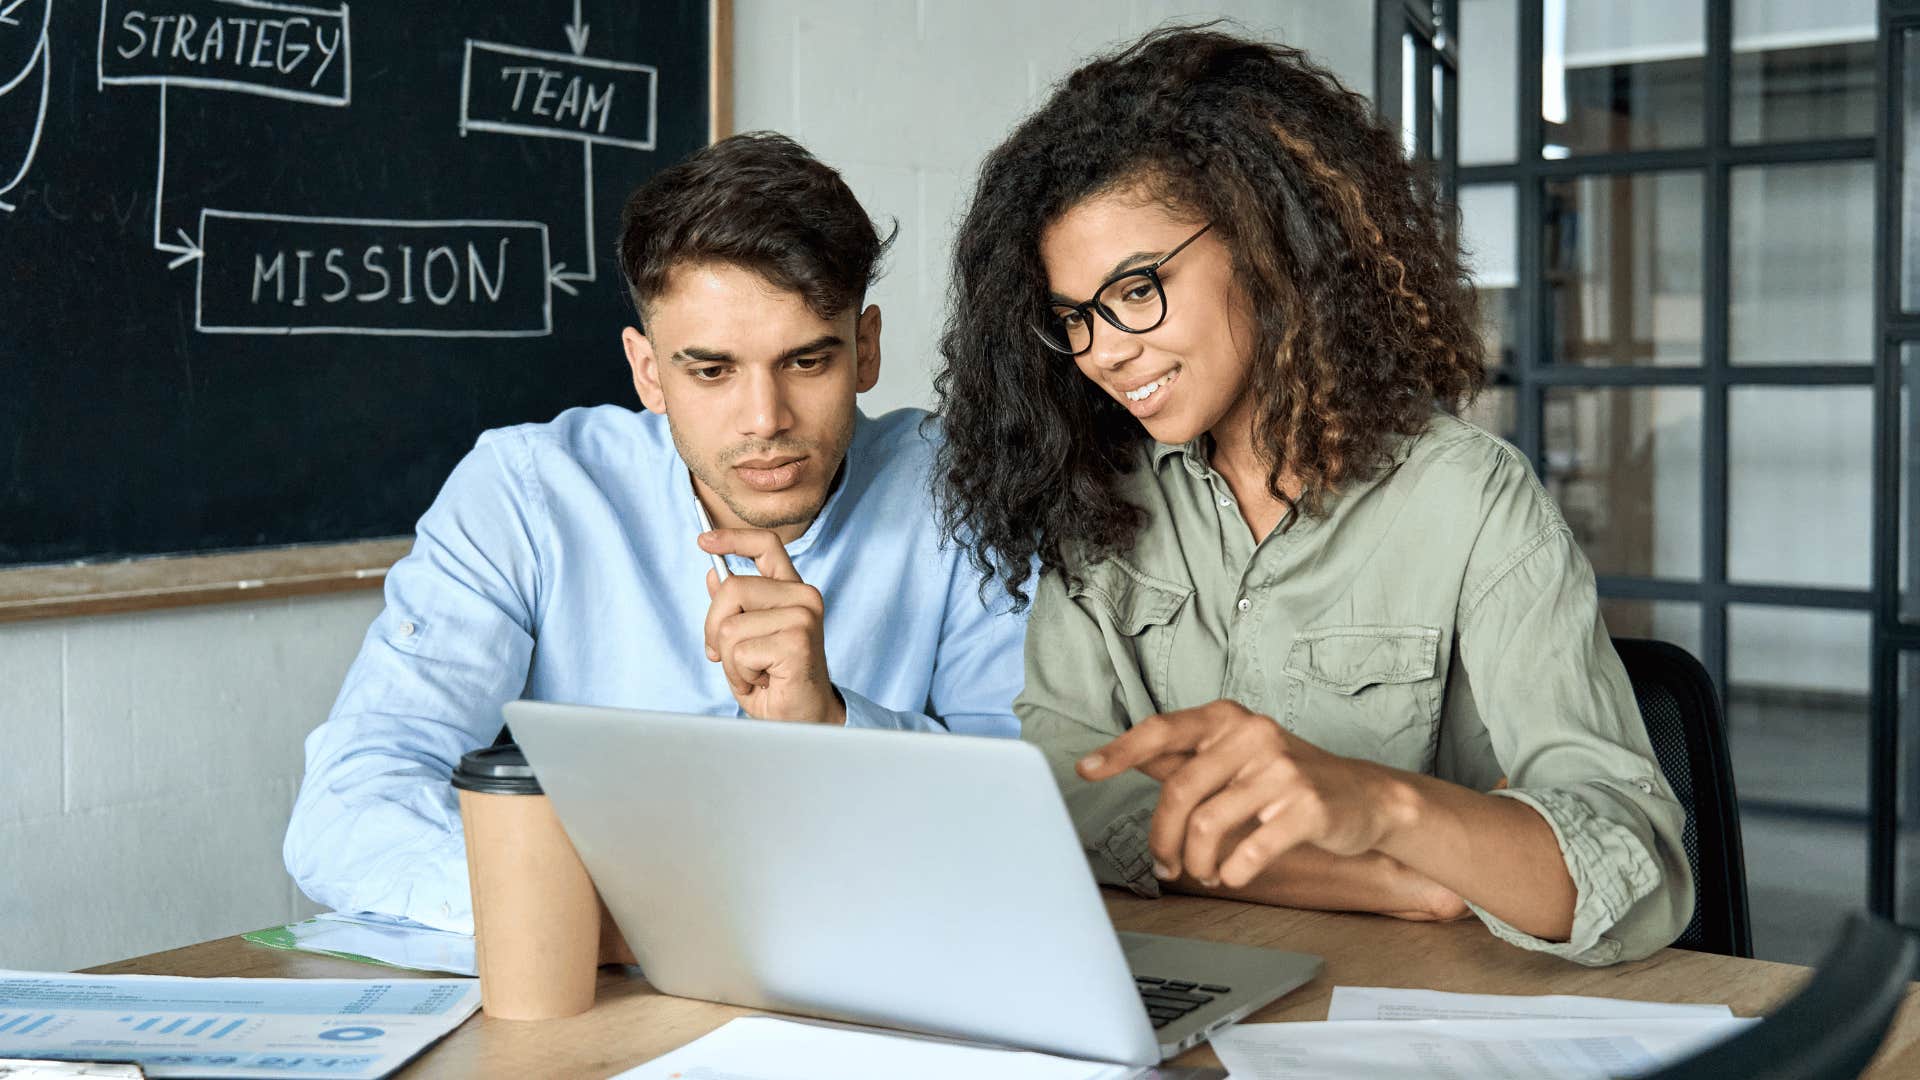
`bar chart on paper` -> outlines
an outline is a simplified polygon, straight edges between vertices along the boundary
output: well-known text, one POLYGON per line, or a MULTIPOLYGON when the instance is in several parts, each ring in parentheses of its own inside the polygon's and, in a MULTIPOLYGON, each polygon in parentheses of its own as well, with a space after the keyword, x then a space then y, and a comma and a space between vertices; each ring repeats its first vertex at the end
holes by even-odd
POLYGON ((9 1033, 23 1035, 39 1030, 54 1019, 53 1014, 19 1013, 0 1013, 0 1033, 9 1033))
POLYGON ((131 1030, 137 1032, 149 1032, 156 1035, 174 1035, 181 1038, 201 1038, 217 1040, 232 1034, 245 1024, 247 1020, 224 1017, 202 1018, 189 1016, 156 1015, 152 1016, 121 1016, 120 1023, 131 1025, 131 1030))

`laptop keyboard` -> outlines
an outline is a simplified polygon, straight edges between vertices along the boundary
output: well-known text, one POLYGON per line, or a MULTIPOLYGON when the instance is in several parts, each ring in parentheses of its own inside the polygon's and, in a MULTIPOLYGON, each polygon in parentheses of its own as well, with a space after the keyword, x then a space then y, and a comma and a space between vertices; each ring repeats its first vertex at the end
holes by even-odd
POLYGON ((1136 982, 1154 1027, 1159 1028, 1213 1001, 1217 995, 1231 992, 1227 986, 1148 976, 1136 976, 1136 982))

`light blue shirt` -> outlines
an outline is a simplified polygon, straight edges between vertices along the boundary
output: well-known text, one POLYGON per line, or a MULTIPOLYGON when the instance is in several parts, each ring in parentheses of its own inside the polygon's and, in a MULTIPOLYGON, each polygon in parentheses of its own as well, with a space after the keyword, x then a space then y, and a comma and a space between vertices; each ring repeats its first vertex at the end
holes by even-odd
MULTIPOLYGON (((331 714, 306 740, 306 774, 283 845, 286 867, 309 897, 338 910, 384 912, 448 930, 472 930, 461 820, 449 778, 462 753, 492 743, 502 726, 501 705, 518 698, 732 716, 742 715, 719 666, 703 653, 709 557, 694 544, 700 528, 690 477, 662 416, 603 406, 567 411, 551 422, 489 431, 455 469, 417 527, 415 546, 385 579, 386 607, 371 626, 331 714)), ((852 726, 1017 737, 1011 703, 1022 687, 1024 622, 998 590, 986 594, 958 544, 943 541, 931 500, 934 444, 920 431, 925 412, 902 409, 874 419, 859 415, 839 482, 806 533, 786 547, 798 574, 824 594, 825 656, 852 726)), ((735 557, 735 572, 753 572, 751 561, 735 557)))

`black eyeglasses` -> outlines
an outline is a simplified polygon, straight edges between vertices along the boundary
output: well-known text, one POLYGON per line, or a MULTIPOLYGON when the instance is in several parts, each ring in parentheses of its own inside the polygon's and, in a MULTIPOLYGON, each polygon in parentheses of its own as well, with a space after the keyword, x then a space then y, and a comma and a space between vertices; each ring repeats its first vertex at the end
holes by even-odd
POLYGON ((1210 222, 1150 265, 1122 272, 1102 283, 1091 300, 1075 305, 1056 301, 1051 304, 1050 315, 1045 323, 1032 328, 1049 349, 1071 356, 1082 355, 1091 348, 1093 335, 1092 312, 1097 312, 1103 320, 1118 330, 1132 334, 1145 333, 1156 328, 1164 321, 1167 312, 1166 297, 1158 272, 1170 260, 1212 227, 1210 222))

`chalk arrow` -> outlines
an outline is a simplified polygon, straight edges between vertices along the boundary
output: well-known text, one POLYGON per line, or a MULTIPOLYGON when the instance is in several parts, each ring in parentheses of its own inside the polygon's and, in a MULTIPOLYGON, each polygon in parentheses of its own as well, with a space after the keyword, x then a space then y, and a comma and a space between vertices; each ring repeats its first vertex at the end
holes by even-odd
POLYGON ((167 86, 163 83, 160 88, 159 115, 159 147, 156 174, 153 244, 154 250, 175 255, 168 268, 173 269, 201 258, 204 253, 197 243, 184 229, 176 228, 176 233, 183 242, 183 246, 163 242, 161 221, 164 203, 164 185, 166 169, 167 86))
POLYGON ((0 8, 0 24, 16 26, 21 25, 14 14, 27 0, 13 0, 0 8))
POLYGON ((160 243, 156 243, 155 249, 178 256, 168 263, 168 269, 175 269, 185 264, 203 258, 203 250, 192 237, 188 235, 184 229, 176 228, 176 233, 182 240, 184 246, 160 243))
POLYGON ((574 0, 573 21, 564 28, 574 55, 584 55, 590 31, 589 26, 582 21, 581 4, 580 0, 574 0))
POLYGON ((552 286, 561 290, 572 296, 578 296, 578 292, 571 282, 578 279, 582 276, 563 273, 567 263, 561 262, 549 267, 548 280, 552 286))

